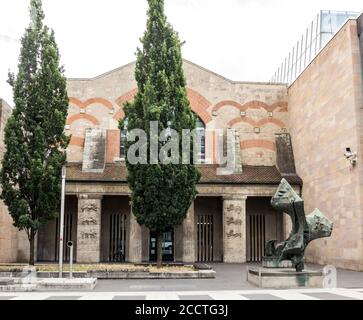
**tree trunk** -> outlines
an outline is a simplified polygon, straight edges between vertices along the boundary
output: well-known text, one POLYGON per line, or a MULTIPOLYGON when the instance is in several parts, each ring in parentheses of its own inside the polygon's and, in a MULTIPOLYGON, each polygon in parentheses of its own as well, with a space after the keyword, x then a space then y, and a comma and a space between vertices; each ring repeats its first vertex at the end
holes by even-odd
POLYGON ((163 253, 162 250, 163 236, 164 236, 163 232, 158 231, 157 234, 157 264, 158 268, 161 268, 162 266, 163 253))
POLYGON ((35 264, 35 232, 31 231, 31 233, 29 239, 30 245, 29 264, 30 266, 34 266, 35 264))

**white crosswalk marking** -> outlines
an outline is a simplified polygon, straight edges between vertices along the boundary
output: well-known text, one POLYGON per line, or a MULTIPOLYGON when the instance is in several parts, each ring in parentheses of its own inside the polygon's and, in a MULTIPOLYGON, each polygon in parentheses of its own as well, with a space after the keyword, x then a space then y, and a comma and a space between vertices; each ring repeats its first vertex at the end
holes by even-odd
POLYGON ((100 292, 96 292, 94 293, 89 293, 84 295, 83 293, 82 297, 78 300, 111 300, 114 298, 115 294, 116 293, 100 292))
POLYGON ((175 293, 167 292, 159 292, 157 293, 153 293, 145 295, 147 296, 147 300, 179 300, 179 296, 175 293))
POLYGON ((49 297, 53 295, 52 293, 37 293, 33 292, 35 293, 20 293, 16 294, 16 297, 11 300, 44 300, 49 297))
POLYGON ((356 299, 363 300, 363 290, 359 290, 343 289, 336 289, 334 293, 347 297, 354 299, 356 299))
POLYGON ((229 300, 248 300, 247 298, 242 296, 242 295, 234 293, 222 292, 224 293, 215 293, 209 294, 210 297, 215 300, 222 300, 220 301, 229 300))
POLYGON ((273 290, 251 290, 229 291, 160 291, 116 292, 26 292, 22 293, 18 292, 0 292, 0 300, 4 299, 9 300, 44 300, 49 299, 56 300, 57 298, 63 300, 71 299, 84 300, 139 300, 158 300, 162 301, 175 300, 180 300, 181 298, 190 297, 194 300, 199 298, 202 300, 208 297, 214 300, 249 300, 249 297, 266 297, 266 295, 274 296, 281 299, 288 300, 321 300, 325 293, 328 298, 329 294, 342 297, 346 299, 356 299, 363 300, 363 289, 317 289, 273 290))
POLYGON ((305 295, 301 293, 291 292, 282 292, 280 291, 272 294, 275 296, 281 298, 285 300, 320 300, 317 298, 315 298, 311 296, 305 295))

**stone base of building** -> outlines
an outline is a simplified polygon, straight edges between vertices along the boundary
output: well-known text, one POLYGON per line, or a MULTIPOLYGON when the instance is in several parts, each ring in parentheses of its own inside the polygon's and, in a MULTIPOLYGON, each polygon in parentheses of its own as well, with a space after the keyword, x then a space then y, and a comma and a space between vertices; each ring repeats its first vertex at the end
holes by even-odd
POLYGON ((307 270, 302 272, 297 272, 293 269, 282 269, 260 268, 248 268, 247 273, 247 281, 252 284, 260 288, 279 289, 313 288, 324 288, 324 276, 322 271, 311 271, 307 270))

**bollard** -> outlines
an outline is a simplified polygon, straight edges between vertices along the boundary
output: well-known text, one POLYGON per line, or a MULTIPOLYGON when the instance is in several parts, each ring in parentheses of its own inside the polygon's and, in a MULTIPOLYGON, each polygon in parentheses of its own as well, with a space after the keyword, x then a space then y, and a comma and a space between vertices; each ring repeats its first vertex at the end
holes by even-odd
POLYGON ((70 250, 70 271, 69 278, 73 279, 73 243, 72 241, 68 241, 67 245, 70 250))

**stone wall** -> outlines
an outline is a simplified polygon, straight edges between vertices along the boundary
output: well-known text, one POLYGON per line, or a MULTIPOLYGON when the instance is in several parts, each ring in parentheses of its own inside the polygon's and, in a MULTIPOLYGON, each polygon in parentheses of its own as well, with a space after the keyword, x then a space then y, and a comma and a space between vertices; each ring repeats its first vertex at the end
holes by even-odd
POLYGON ((350 20, 344 26, 327 45, 289 89, 289 122, 294 150, 297 172, 304 181, 303 194, 307 215, 317 207, 330 219, 335 223, 332 238, 314 241, 308 248, 307 253, 308 261, 321 264, 332 264, 338 267, 363 270, 363 210, 362 203, 363 169, 362 165, 363 155, 363 129, 362 122, 363 116, 362 79, 360 54, 356 20, 350 20), (344 154, 347 147, 358 152, 358 164, 354 167, 345 159, 344 154))
MULTIPOLYGON (((16 258, 17 246, 17 232, 13 224, 12 219, 8 213, 7 208, 1 200, 0 202, 0 262, 15 262, 17 257, 16 258)), ((4 140, 4 131, 7 120, 11 114, 11 107, 4 101, 0 99, 0 159, 2 159, 5 151, 4 140)))
MULTIPOLYGON (((236 128, 240 133, 240 139, 242 163, 246 165, 274 165, 276 161, 275 133, 283 132, 287 125, 287 86, 263 83, 252 83, 234 82, 185 60, 184 67, 187 83, 187 90, 192 109, 201 119, 205 124, 207 129, 217 129, 236 128)), ((134 77, 135 62, 92 79, 68 79, 68 91, 70 102, 67 132, 73 136, 68 151, 68 161, 81 162, 83 149, 85 142, 85 132, 87 128, 100 128, 108 130, 107 139, 107 162, 112 162, 120 156, 119 135, 115 134, 118 129, 118 120, 124 118, 123 103, 132 100, 138 89, 134 77)), ((207 133, 206 144, 206 157, 210 162, 214 160, 215 147, 217 139, 215 133, 207 133)))

